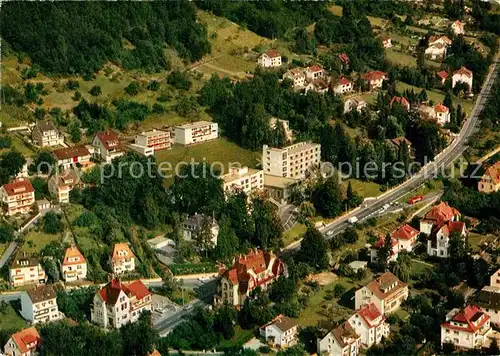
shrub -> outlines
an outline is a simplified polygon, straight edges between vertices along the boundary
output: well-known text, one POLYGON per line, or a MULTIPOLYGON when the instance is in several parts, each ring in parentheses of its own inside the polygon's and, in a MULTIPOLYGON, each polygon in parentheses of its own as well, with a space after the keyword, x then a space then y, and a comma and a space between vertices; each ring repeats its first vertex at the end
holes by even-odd
POLYGON ((188 77, 187 74, 179 71, 174 71, 169 74, 169 75, 167 79, 167 83, 173 86, 178 89, 183 90, 189 90, 191 86, 191 82, 188 77))
POLYGON ((139 84, 136 82, 132 82, 126 87, 125 88, 125 92, 129 95, 134 96, 138 94, 139 90, 139 84))
POLYGON ((102 90, 100 86, 98 85, 94 85, 89 91, 89 93, 93 96, 100 96, 102 94, 102 90))
POLYGON ((43 218, 43 230, 45 233, 52 234, 56 234, 62 231, 62 226, 61 219, 60 215, 59 215, 52 211, 48 211, 43 218))

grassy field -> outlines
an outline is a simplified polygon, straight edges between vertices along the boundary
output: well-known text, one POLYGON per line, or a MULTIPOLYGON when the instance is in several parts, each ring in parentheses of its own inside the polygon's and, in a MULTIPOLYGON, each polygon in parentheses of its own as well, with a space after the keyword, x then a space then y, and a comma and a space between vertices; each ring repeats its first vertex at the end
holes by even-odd
POLYGON ((30 157, 34 155, 34 151, 27 147, 24 143, 18 136, 10 135, 12 139, 12 144, 10 148, 8 148, 0 149, 0 155, 13 149, 17 150, 18 151, 25 157, 30 157))
POLYGON ((472 232, 468 234, 468 241, 471 248, 473 252, 478 252, 480 251, 483 244, 488 243, 489 243, 495 240, 496 236, 492 235, 485 235, 472 232))
POLYGON ((284 231, 283 237, 284 245, 287 246, 301 238, 304 233, 305 233, 307 229, 305 225, 300 223, 296 223, 291 229, 285 232, 284 231))
POLYGON ((426 263, 418 260, 413 259, 412 262, 411 272, 413 276, 416 276, 425 272, 426 270, 434 268, 426 263))
POLYGON ((236 346, 240 347, 248 341, 254 337, 255 330, 253 329, 246 330, 241 328, 238 324, 236 327, 235 325, 235 335, 229 340, 223 340, 219 343, 218 348, 219 349, 223 349, 232 347, 236 346))
POLYGON ((51 242, 54 241, 62 241, 63 237, 63 233, 55 234, 47 234, 41 231, 32 230, 26 235, 25 242, 22 248, 22 251, 30 254, 35 253, 39 253, 41 249, 51 242))
POLYGON ((0 244, 0 257, 3 254, 6 249, 8 245, 9 244, 1 243, 0 244))
POLYGON ((410 55, 390 49, 386 49, 385 51, 388 62, 389 61, 393 63, 398 65, 412 67, 417 67, 416 58, 410 55))
POLYGON ((335 15, 338 16, 342 16, 342 7, 337 5, 332 5, 327 8, 335 15))
POLYGON ((350 182, 353 189, 359 195, 364 198, 371 197, 375 197, 381 194, 380 185, 376 183, 364 181, 356 179, 349 179, 343 182, 346 188, 350 182))
POLYGON ((18 330, 25 328, 28 326, 27 322, 15 311, 10 302, 5 313, 0 315, 0 330, 5 330, 9 331, 18 330))

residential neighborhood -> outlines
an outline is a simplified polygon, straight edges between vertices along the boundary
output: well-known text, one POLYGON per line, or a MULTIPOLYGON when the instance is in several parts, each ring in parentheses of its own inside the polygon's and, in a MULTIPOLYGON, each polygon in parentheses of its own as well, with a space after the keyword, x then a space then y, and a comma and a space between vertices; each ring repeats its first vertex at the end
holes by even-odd
POLYGON ((0 13, 1 66, 0 105, 0 356, 97 355, 371 356, 386 355, 500 355, 500 74, 499 53, 500 3, 481 1, 286 2, 273 0, 269 2, 213 1, 191 2, 3 2, 0 13))

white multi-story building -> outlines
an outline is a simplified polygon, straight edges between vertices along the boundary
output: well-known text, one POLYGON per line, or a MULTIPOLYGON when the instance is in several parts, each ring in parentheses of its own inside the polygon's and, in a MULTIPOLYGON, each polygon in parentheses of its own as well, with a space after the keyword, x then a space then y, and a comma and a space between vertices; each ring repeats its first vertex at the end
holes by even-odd
POLYGON ((12 287, 16 287, 29 284, 44 284, 46 280, 46 275, 44 271, 37 258, 24 254, 26 253, 18 252, 14 258, 9 271, 10 282, 12 287))
POLYGON ((418 241, 418 236, 420 232, 418 230, 407 224, 404 224, 394 231, 391 236, 394 240, 395 238, 398 243, 399 251, 405 250, 411 252, 418 241))
POLYGON ((53 154, 56 160, 57 167, 61 167, 65 170, 80 165, 84 167, 90 165, 91 153, 85 145, 76 146, 54 150, 53 154))
POLYGON ((192 123, 188 123, 174 128, 175 132, 175 143, 180 144, 187 146, 189 145, 216 139, 218 138, 218 124, 213 122, 203 121, 199 121, 192 123))
POLYGON ((112 270, 115 275, 119 275, 126 272, 130 272, 135 270, 135 256, 132 252, 128 244, 129 243, 116 243, 113 249, 113 253, 111 257, 110 262, 112 270))
POLYGON ((439 204, 433 207, 430 211, 425 214, 423 219, 420 222, 420 232, 430 235, 432 232, 435 226, 440 226, 449 221, 458 221, 460 217, 460 212, 456 209, 450 206, 444 202, 440 202, 439 204))
POLYGON ((324 337, 317 340, 317 351, 318 355, 339 356, 357 356, 359 353, 361 345, 361 336, 357 334, 349 322, 345 322, 327 333, 324 337))
POLYGON ((278 347, 282 349, 294 345, 297 341, 298 332, 297 327, 297 323, 291 319, 281 314, 280 314, 268 323, 260 327, 259 330, 260 335, 265 339, 267 343, 274 347, 278 347))
POLYGON ((153 129, 153 130, 141 133, 135 136, 135 145, 146 147, 153 150, 153 153, 157 151, 171 148, 171 133, 168 131, 153 129))
POLYGON ((18 332, 11 335, 4 347, 5 356, 36 356, 36 350, 41 343, 41 339, 39 334, 35 327, 31 327, 22 330, 18 332))
POLYGON ((215 219, 209 216, 203 214, 199 214, 195 213, 195 214, 189 217, 182 222, 181 227, 181 235, 185 241, 192 241, 196 239, 198 235, 202 230, 205 223, 209 225, 210 229, 211 237, 211 243, 212 247, 216 247, 219 231, 219 226, 215 219))
POLYGON ((32 324, 44 323, 61 319, 64 316, 59 312, 56 300, 56 293, 51 285, 39 285, 34 288, 29 290, 21 296, 21 315, 32 324))
POLYGON ((264 174, 297 179, 302 179, 306 177, 307 170, 314 167, 319 166, 321 155, 321 145, 313 143, 301 142, 282 148, 271 148, 265 144, 263 147, 263 153, 262 162, 264 174))
POLYGON ((73 282, 79 280, 85 279, 87 275, 87 262, 83 255, 75 245, 66 249, 65 254, 63 260, 61 264, 61 274, 63 278, 66 282, 73 282))
POLYGON ((280 54, 277 50, 273 49, 269 49, 268 51, 260 55, 258 59, 258 64, 264 68, 277 67, 281 66, 282 62, 282 59, 280 54))
POLYGON ((388 79, 387 77, 387 73, 380 71, 372 71, 366 73, 362 75, 362 79, 368 84, 371 90, 378 88, 382 88, 383 82, 383 81, 388 79))
POLYGON ((110 163, 114 159, 119 157, 125 154, 125 151, 116 133, 112 131, 106 131, 97 133, 93 140, 92 145, 96 148, 95 153, 105 162, 110 163))
POLYGON ((462 35, 465 33, 464 28, 464 26, 462 22, 458 20, 456 20, 456 21, 452 23, 451 28, 455 35, 462 35))
POLYGON ((73 188, 79 184, 79 177, 73 169, 69 169, 59 174, 55 174, 49 179, 48 184, 48 188, 51 195, 56 198, 59 203, 69 203, 70 201, 69 196, 70 192, 73 188))
POLYGON ((490 317, 485 313, 476 305, 468 305, 462 309, 455 308, 446 315, 446 321, 441 326, 441 346, 445 343, 451 343, 456 347, 470 349, 481 348, 488 340, 488 335, 492 330, 490 324, 490 317))
POLYGON ((395 275, 390 272, 387 272, 376 278, 365 286, 359 289, 355 293, 355 310, 359 310, 362 306, 373 303, 378 311, 383 314, 389 314, 399 309, 401 305, 407 298, 409 293, 407 284, 399 280, 395 275))
POLYGON ((139 280, 126 284, 121 283, 118 279, 114 279, 96 293, 93 300, 93 304, 91 308, 91 321, 104 328, 119 328, 128 323, 133 323, 137 321, 143 311, 151 311, 152 301, 152 294, 143 283, 139 280))
POLYGON ((370 303, 359 308, 348 320, 348 322, 361 339, 361 343, 366 347, 371 347, 372 345, 380 343, 383 337, 389 337, 389 326, 386 322, 386 318, 379 310, 374 303, 370 303))
POLYGON ((353 83, 348 79, 344 77, 342 77, 333 87, 333 89, 334 93, 339 94, 345 94, 353 91, 354 87, 353 83))
POLYGON ((220 177, 222 179, 224 192, 229 193, 237 191, 243 191, 249 196, 253 193, 262 191, 264 188, 264 175, 262 170, 253 169, 246 167, 240 168, 230 168, 229 172, 225 174, 220 177))
POLYGON ((293 85, 293 89, 297 90, 300 89, 304 88, 306 84, 306 76, 304 72, 301 68, 295 68, 288 70, 283 76, 283 80, 288 79, 292 81, 293 85))
POLYGON ((6 215, 11 216, 18 213, 23 214, 29 213, 30 209, 35 203, 35 192, 30 180, 19 179, 13 182, 3 185, 0 190, 0 195, 3 207, 6 215))
POLYGON ((63 140, 61 138, 57 129, 52 122, 48 122, 38 121, 35 125, 32 132, 32 139, 38 146, 43 147, 56 146, 60 144, 63 140))
POLYGON ((436 226, 429 237, 427 241, 427 252, 429 256, 436 256, 440 257, 445 258, 449 257, 449 252, 451 236, 452 233, 458 233, 463 239, 466 235, 466 225, 464 222, 456 221, 448 221, 442 225, 436 226))
POLYGON ((490 322, 498 327, 500 324, 500 289, 499 285, 500 279, 499 270, 494 273, 491 278, 490 286, 483 287, 474 300, 474 304, 480 307, 482 312, 486 313, 490 318, 490 322))
POLYGON ((362 99, 359 97, 355 98, 351 98, 347 99, 344 103, 344 114, 345 114, 353 110, 357 110, 355 111, 360 112, 363 111, 361 110, 367 107, 367 103, 362 99))
POLYGON ((325 78, 327 76, 327 72, 319 65, 314 65, 307 67, 304 72, 307 80, 313 81, 316 80, 325 78))
POLYGON ((473 81, 473 72, 465 67, 461 67, 461 68, 454 72, 452 78, 452 88, 454 88, 459 82, 466 83, 469 87, 469 91, 472 91, 473 81))

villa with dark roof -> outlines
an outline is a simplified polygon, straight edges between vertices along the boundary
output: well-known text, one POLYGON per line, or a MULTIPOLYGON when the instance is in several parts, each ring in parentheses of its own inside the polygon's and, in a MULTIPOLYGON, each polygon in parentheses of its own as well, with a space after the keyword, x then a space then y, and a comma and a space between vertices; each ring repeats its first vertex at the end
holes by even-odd
POLYGON ((260 335, 273 347, 285 348, 293 345, 296 343, 298 334, 298 327, 297 323, 293 320, 281 314, 273 319, 268 323, 260 327, 259 330, 260 335))
POLYGON ((357 310, 365 305, 374 304, 381 314, 388 314, 398 310, 404 300, 406 300, 409 294, 408 289, 408 285, 400 280, 392 272, 387 272, 376 278, 365 286, 359 289, 355 293, 355 309, 357 310))
POLYGON ((317 353, 320 355, 345 355, 354 356, 358 355, 361 345, 361 336, 357 334, 349 322, 345 322, 327 333, 322 338, 318 338, 317 343, 317 353))
POLYGON ((143 311, 151 311, 152 303, 152 294, 142 282, 138 280, 125 284, 118 279, 114 279, 95 294, 91 311, 91 321, 104 328, 119 328, 125 324, 137 321, 143 311))
POLYGON ((265 289, 276 280, 280 276, 285 274, 285 267, 284 262, 271 252, 263 251, 255 249, 250 251, 248 254, 239 256, 231 267, 227 269, 223 268, 220 272, 218 293, 215 297, 215 304, 222 304, 227 303, 238 307, 243 304, 246 298, 250 295, 251 291, 258 287, 265 289))

